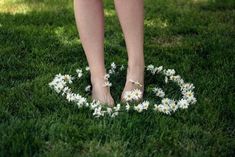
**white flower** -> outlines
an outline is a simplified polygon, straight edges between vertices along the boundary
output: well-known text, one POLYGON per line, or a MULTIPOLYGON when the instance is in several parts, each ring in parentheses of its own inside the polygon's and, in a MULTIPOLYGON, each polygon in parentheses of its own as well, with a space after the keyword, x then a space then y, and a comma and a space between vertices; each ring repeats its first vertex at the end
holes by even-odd
POLYGON ((142 93, 141 90, 137 89, 134 89, 131 94, 132 95, 132 99, 137 100, 138 100, 142 97, 142 93))
POLYGON ((175 81, 181 86, 183 86, 185 84, 183 79, 179 79, 175 81))
POLYGON ((82 105, 86 103, 87 102, 86 98, 82 97, 81 96, 78 102, 78 103, 82 105))
POLYGON ((132 92, 130 91, 126 91, 124 94, 124 99, 127 101, 131 101, 133 96, 132 97, 132 92))
MULTIPOLYGON (((171 114, 180 108, 185 109, 191 104, 195 104, 197 101, 194 95, 193 89, 196 87, 191 83, 185 83, 183 79, 182 79, 180 75, 175 75, 175 69, 163 69, 163 66, 155 67, 152 65, 148 65, 147 70, 151 71, 152 74, 159 73, 165 75, 165 82, 168 83, 169 79, 176 83, 180 86, 181 92, 183 96, 179 101, 172 100, 174 99, 165 98, 165 92, 160 88, 155 87, 152 91, 153 91, 155 95, 162 98, 160 105, 154 104, 154 110, 167 114, 171 114)), ((88 107, 95 112, 92 113, 96 117, 104 116, 106 114, 112 117, 116 117, 121 109, 121 104, 117 104, 114 108, 103 106, 99 101, 93 100, 91 103, 87 101, 87 99, 79 94, 76 94, 71 91, 71 88, 68 87, 68 83, 72 83, 74 78, 70 75, 65 75, 57 74, 54 78, 49 84, 50 88, 54 89, 58 93, 59 93, 67 99, 67 101, 72 102, 78 106, 78 108, 83 107, 88 107)), ((143 95, 142 91, 138 89, 135 89, 131 91, 126 91, 124 94, 124 99, 126 100, 125 111, 128 111, 132 108, 128 102, 134 100, 139 100, 143 95)), ((133 109, 139 113, 149 109, 150 102, 146 100, 134 106, 133 109)), ((110 74, 115 73, 115 69, 117 68, 116 64, 113 62, 109 71, 104 77, 105 82, 104 86, 109 86, 113 85, 109 82, 110 74)), ((77 69, 78 78, 82 77, 83 73, 82 69, 77 69)), ((85 91, 90 91, 91 85, 87 85, 85 88, 85 91)), ((124 69, 123 64, 119 69, 120 71, 124 69)), ((89 71, 89 67, 86 67, 86 71, 89 71)))
POLYGON ((67 93, 66 98, 69 102, 74 101, 75 98, 73 93, 67 93))
POLYGON ((197 101, 195 97, 192 97, 190 100, 191 105, 192 104, 195 104, 197 101))
POLYGON ((136 105, 138 106, 134 106, 134 110, 136 110, 138 112, 142 112, 143 110, 143 105, 141 104, 136 105))
POLYGON ((185 83, 181 85, 181 91, 184 92, 190 91, 194 89, 195 88, 193 84, 189 83, 185 83))
POLYGON ((180 76, 178 75, 172 75, 168 78, 171 80, 175 81, 180 79, 180 76))
POLYGON ((189 104, 190 103, 195 104, 197 100, 196 99, 194 96, 194 93, 192 91, 189 91, 182 94, 184 95, 183 98, 183 99, 187 100, 189 104))
POLYGON ((64 75, 64 78, 63 78, 65 82, 67 82, 71 84, 72 83, 72 79, 74 79, 70 76, 72 75, 64 75))
POLYGON ((116 112, 118 112, 119 111, 121 106, 119 105, 121 104, 118 104, 114 107, 113 107, 116 112))
POLYGON ((85 91, 88 92, 90 91, 91 87, 91 85, 89 85, 85 87, 85 91))
POLYGON ((175 112, 178 108, 178 106, 177 106, 175 101, 171 100, 173 101, 170 101, 169 106, 171 110, 175 112))
POLYGON ((111 64, 111 68, 114 69, 116 69, 116 65, 113 61, 111 64))
POLYGON ((91 109, 94 109, 98 107, 99 106, 101 106, 99 101, 93 100, 90 104, 91 109))
MULTIPOLYGON (((53 81, 49 83, 50 88, 54 89, 57 93, 60 93, 63 89, 64 88, 66 87, 66 82, 64 80, 64 76, 60 74, 57 74, 53 80, 53 81)), ((67 93, 63 92, 62 95, 66 94, 67 93)))
POLYGON ((67 87, 64 87, 62 91, 62 96, 66 95, 67 93, 71 93, 71 89, 67 87))
POLYGON ((145 101, 143 102, 142 103, 143 109, 146 110, 148 109, 149 105, 149 101, 145 101))
POLYGON ((112 118, 117 116, 118 114, 118 112, 114 112, 111 116, 112 118))
POLYGON ((177 104, 179 108, 183 108, 184 109, 188 108, 189 104, 187 100, 183 99, 182 99, 178 101, 177 104))
POLYGON ((88 106, 90 105, 87 101, 84 106, 86 107, 90 107, 88 106))
POLYGON ((167 105, 163 105, 162 112, 166 114, 171 114, 170 110, 171 112, 171 110, 169 106, 167 105))
POLYGON ((162 71, 163 67, 164 66, 160 66, 158 67, 157 67, 153 70, 158 73, 162 71))
POLYGON ((147 66, 147 70, 150 71, 154 70, 154 65, 151 64, 147 66))
POLYGON ((154 93, 156 93, 156 96, 163 98, 165 96, 165 92, 160 88, 156 88, 156 86, 153 90, 154 93))
POLYGON ((53 87, 54 89, 57 93, 60 93, 65 86, 65 84, 63 83, 59 83, 55 85, 51 85, 52 89, 53 87))
POLYGON ((165 95, 166 94, 162 91, 158 91, 156 94, 156 96, 163 98, 165 95))
POLYGON ((175 74, 175 70, 173 69, 168 69, 163 71, 166 76, 171 76, 175 74))
POLYGON ((104 111, 102 111, 102 107, 100 106, 96 108, 95 109, 93 113, 94 116, 97 117, 104 116, 104 111))
POLYGON ((111 74, 115 73, 116 72, 112 69, 110 69, 108 73, 111 74))
POLYGON ((156 67, 155 69, 153 65, 149 65, 148 64, 147 69, 149 72, 150 70, 153 75, 156 73, 157 69, 156 67))
POLYGON ((88 66, 84 69, 87 71, 91 70, 90 69, 88 66))
POLYGON ((159 105, 155 104, 154 106, 154 110, 157 111, 162 112, 164 106, 161 104, 159 105))
POLYGON ((78 78, 81 78, 83 74, 82 69, 76 69, 77 74, 78 78))
POLYGON ((190 91, 186 91, 188 92, 183 92, 184 98, 188 99, 192 99, 194 96, 194 92, 190 91))
POLYGON ((130 107, 129 103, 126 103, 126 107, 125 105, 127 111, 129 111, 130 107))
POLYGON ((120 69, 121 71, 124 70, 124 65, 121 65, 120 69))
POLYGON ((110 116, 112 112, 112 108, 108 107, 107 106, 107 111, 106 111, 110 116))
POLYGON ((165 113, 166 114, 170 114, 170 110, 171 110, 169 106, 167 105, 162 104, 158 105, 154 105, 155 109, 154 107, 154 110, 165 113))
POLYGON ((113 84, 108 81, 105 81, 104 86, 109 87, 113 86, 111 85, 113 84))
POLYGON ((170 99, 168 98, 163 98, 161 101, 163 105, 168 105, 170 103, 170 99))
POLYGON ((168 78, 169 77, 165 76, 165 83, 168 83, 168 78))
POLYGON ((104 86, 109 87, 113 86, 112 85, 112 83, 111 83, 107 80, 111 77, 110 76, 109 74, 105 74, 104 79, 105 81, 104 86))
POLYGON ((154 104, 154 106, 153 110, 158 111, 159 111, 159 107, 158 106, 160 105, 154 104))
POLYGON ((111 77, 110 76, 109 74, 105 74, 104 79, 107 80, 111 77))

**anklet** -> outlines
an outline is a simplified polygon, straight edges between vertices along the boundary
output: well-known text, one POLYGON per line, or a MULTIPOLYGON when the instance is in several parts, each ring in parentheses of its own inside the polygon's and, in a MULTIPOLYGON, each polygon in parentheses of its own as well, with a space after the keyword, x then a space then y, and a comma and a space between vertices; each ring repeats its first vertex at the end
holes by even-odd
POLYGON ((134 81, 131 79, 129 79, 130 82, 141 87, 144 86, 140 83, 138 82, 140 81, 134 81))

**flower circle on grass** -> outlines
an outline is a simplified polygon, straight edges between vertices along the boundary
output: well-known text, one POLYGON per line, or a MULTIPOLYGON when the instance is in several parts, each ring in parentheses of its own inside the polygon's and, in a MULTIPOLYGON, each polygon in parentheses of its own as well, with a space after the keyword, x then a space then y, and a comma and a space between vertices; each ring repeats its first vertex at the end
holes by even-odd
MULTIPOLYGON (((175 112, 179 109, 187 109, 191 104, 195 104, 197 101, 194 95, 193 91, 195 87, 192 83, 187 83, 182 79, 180 75, 176 75, 175 69, 164 69, 163 66, 156 67, 153 65, 148 65, 146 68, 147 71, 151 73, 152 77, 156 75, 164 75, 164 81, 166 84, 171 81, 177 84, 180 88, 181 93, 182 97, 178 100, 167 98, 165 93, 163 89, 158 87, 151 88, 155 97, 161 99, 161 103, 155 103, 151 104, 149 100, 144 100, 138 103, 134 100, 138 100, 144 94, 140 90, 136 89, 128 91, 124 94, 124 98, 126 101, 124 105, 118 104, 114 107, 110 107, 102 104, 98 101, 92 100, 94 101, 89 101, 88 98, 78 93, 74 93, 68 85, 73 83, 74 79, 80 79, 85 75, 83 69, 76 69, 76 76, 57 74, 54 78, 48 85, 58 93, 65 97, 67 101, 76 104, 79 108, 83 107, 87 107, 93 110, 93 114, 95 117, 99 117, 107 115, 112 117, 116 117, 120 112, 132 110, 136 111, 140 113, 146 110, 152 110, 164 113, 169 115, 175 112)), ((113 85, 109 80, 110 76, 120 71, 125 70, 123 65, 119 68, 117 68, 116 64, 112 63, 110 68, 107 73, 104 77, 105 82, 104 86, 108 86, 109 87, 113 85)), ((88 84, 84 90, 88 93, 91 89, 91 85, 88 84)), ((84 70, 89 72, 89 67, 86 67, 84 70)))

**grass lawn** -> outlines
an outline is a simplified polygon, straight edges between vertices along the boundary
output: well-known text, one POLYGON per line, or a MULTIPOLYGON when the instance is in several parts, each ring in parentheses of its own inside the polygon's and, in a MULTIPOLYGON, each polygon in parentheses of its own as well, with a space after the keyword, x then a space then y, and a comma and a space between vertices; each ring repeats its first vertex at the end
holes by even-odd
MULTIPOLYGON (((0 156, 83 156, 90 157, 95 156, 120 157, 125 156, 129 157, 134 156, 144 157, 155 156, 175 156, 184 157, 213 156, 218 157, 235 155, 235 106, 234 101, 235 23, 235 1, 228 0, 145 0, 145 55, 146 65, 151 64, 158 66, 162 65, 167 68, 172 68, 187 81, 195 85, 195 95, 197 99, 197 103, 186 110, 181 110, 170 116, 160 113, 148 111, 142 114, 132 112, 128 114, 124 113, 114 119, 108 117, 97 119, 92 116, 92 112, 86 109, 79 110, 75 105, 68 102, 49 88, 48 84, 57 73, 63 73, 74 74, 75 68, 88 66, 85 57, 75 24, 72 0, 0 0, 0 122, 0 156)), ((127 59, 125 44, 112 0, 104 0, 106 21, 105 32, 105 56, 107 67, 112 62, 126 65, 127 59)), ((112 93, 117 101, 124 85, 125 72, 112 79, 113 84, 112 93)), ((81 84, 77 84, 74 89, 84 91, 85 84, 89 82, 88 76, 81 84)), ((152 85, 150 76, 146 74, 146 86, 152 85)), ((173 97, 175 92, 169 92, 173 97)), ((166 87, 169 91, 171 87, 166 87)))

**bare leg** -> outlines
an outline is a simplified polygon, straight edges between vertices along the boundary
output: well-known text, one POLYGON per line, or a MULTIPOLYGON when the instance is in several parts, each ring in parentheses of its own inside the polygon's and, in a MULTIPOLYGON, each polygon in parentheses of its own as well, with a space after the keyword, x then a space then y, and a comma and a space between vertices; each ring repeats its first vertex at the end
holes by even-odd
MULTIPOLYGON (((124 92, 136 88, 136 85, 132 84, 129 80, 131 79, 137 81, 138 81, 142 84, 144 84, 144 54, 143 50, 144 38, 144 0, 115 0, 115 6, 124 35, 126 43, 128 54, 128 68, 127 72, 126 83, 123 91, 122 96, 123 97, 124 92)), ((143 87, 141 89, 143 92, 143 87)))
POLYGON ((80 37, 88 62, 90 68, 92 87, 92 95, 93 99, 99 100, 103 103, 107 103, 113 105, 114 101, 110 93, 110 89, 108 87, 104 87, 104 76, 106 72, 104 62, 104 20, 103 5, 102 0, 74 0, 74 7, 76 22, 80 37))

